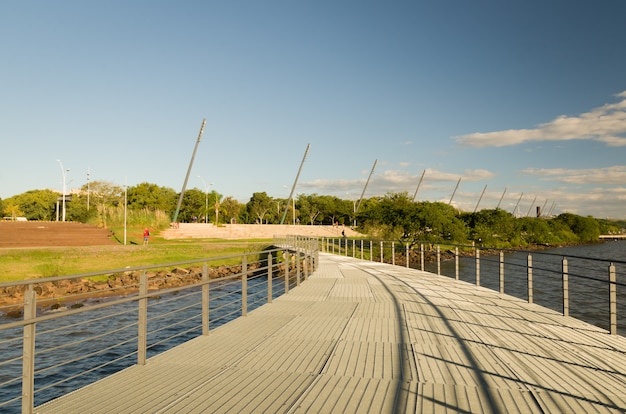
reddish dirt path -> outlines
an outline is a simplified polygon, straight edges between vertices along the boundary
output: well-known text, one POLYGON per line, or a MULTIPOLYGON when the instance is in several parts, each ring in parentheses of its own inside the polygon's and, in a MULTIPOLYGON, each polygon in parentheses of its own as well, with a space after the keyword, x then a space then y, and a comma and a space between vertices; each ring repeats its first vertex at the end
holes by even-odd
POLYGON ((90 225, 80 223, 58 222, 10 222, 0 221, 0 248, 33 247, 78 246, 105 245, 113 245, 117 244, 111 236, 111 231, 90 225))

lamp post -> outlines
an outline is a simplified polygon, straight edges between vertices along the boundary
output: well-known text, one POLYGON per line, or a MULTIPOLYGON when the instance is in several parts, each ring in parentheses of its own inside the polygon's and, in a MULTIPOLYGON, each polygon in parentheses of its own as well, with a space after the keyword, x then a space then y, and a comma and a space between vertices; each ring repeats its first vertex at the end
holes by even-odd
POLYGON ((65 222, 66 216, 66 173, 70 171, 69 169, 66 170, 63 166, 62 162, 59 160, 57 160, 60 166, 62 173, 63 186, 62 203, 62 221, 65 222))
POLYGON ((213 184, 211 183, 207 186, 206 182, 203 178, 202 176, 197 176, 202 180, 205 190, 205 223, 208 223, 208 188, 213 184))
POLYGON ((127 183, 127 179, 125 179, 124 192, 124 246, 126 246, 127 242, 127 191, 128 188, 127 183))

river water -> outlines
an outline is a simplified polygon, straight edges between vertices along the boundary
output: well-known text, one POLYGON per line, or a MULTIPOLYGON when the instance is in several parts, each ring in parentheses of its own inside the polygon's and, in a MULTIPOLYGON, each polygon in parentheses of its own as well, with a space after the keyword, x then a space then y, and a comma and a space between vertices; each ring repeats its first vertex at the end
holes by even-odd
MULTIPOLYGON (((562 259, 567 257, 569 281, 569 315, 576 318, 608 330, 610 318, 609 295, 609 264, 614 263, 617 280, 617 299, 618 333, 626 336, 626 311, 626 241, 611 241, 592 245, 566 247, 542 251, 505 253, 504 262, 504 293, 523 299, 528 300, 528 282, 527 261, 530 253, 532 261, 532 272, 533 302, 559 312, 563 312, 562 259)), ((496 291, 500 289, 499 273, 500 269, 499 256, 481 255, 479 265, 480 285, 496 291)), ((459 261, 459 279, 469 283, 476 283, 476 262, 474 257, 461 257, 459 261)), ((441 275, 455 277, 455 264, 453 259, 441 262, 441 275)), ((426 263, 425 270, 436 273, 437 269, 436 263, 426 263)))
MULTIPOLYGON (((137 363, 137 328, 138 308, 137 301, 43 322, 37 324, 36 330, 35 387, 35 406, 39 405, 133 365, 137 363)), ((201 307, 201 288, 194 288, 179 293, 148 300, 147 358, 156 355, 202 334, 201 307)), ((0 413, 17 413, 21 412, 22 333, 23 328, 1 331, 0 338, 0 362, 11 361, 0 366, 0 413)), ((241 316, 241 281, 210 284, 210 329, 214 329, 241 316)), ((261 276, 248 281, 247 310, 251 311, 267 302, 267 277, 261 276)), ((284 293, 285 283, 282 277, 272 279, 272 290, 274 299, 284 293)), ((4 316, 0 316, 0 324, 15 321, 4 316)), ((295 280, 290 280, 290 289, 295 285, 295 280)))
MULTIPOLYGON (((35 406, 70 392, 136 363, 137 335, 137 303, 130 303, 37 324, 35 406)), ((626 240, 587 246, 570 247, 532 253, 533 265, 533 299, 535 303, 562 312, 561 265, 564 256, 569 259, 570 315, 606 329, 609 325, 608 290, 608 261, 613 261, 616 267, 618 286, 618 317, 626 314, 626 240)), ((152 356, 201 335, 200 290, 196 290, 162 297, 149 301, 148 342, 147 357, 152 356)), ((0 366, 0 413, 20 413, 22 329, 10 331, 2 331, 0 338, 0 361, 12 361, 0 366)), ((211 330, 241 315, 241 284, 237 282, 212 286, 210 297, 211 330)), ((505 253, 505 294, 528 299, 527 269, 527 253, 505 253)), ((499 290, 499 257, 485 255, 480 258, 480 285, 495 290, 499 290)), ((267 278, 261 277, 249 282, 248 310, 267 303, 267 278)), ((461 257, 459 266, 460 280, 476 284, 476 267, 474 257, 461 257)), ((455 277, 455 265, 453 260, 441 262, 441 274, 450 277, 455 277)), ((274 278, 272 284, 274 298, 284 293, 284 279, 274 278)), ((437 273, 436 263, 426 263, 426 270, 437 273)), ((619 334, 626 334, 623 324, 618 324, 619 334)), ((0 315, 0 324, 10 322, 8 318, 0 315)))

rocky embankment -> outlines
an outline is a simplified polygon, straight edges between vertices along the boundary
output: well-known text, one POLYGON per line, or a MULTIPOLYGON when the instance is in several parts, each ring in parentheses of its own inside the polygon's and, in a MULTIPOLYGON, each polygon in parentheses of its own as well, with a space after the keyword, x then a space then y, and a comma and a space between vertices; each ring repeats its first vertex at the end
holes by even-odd
MULTIPOLYGON (((33 288, 36 293, 38 307, 45 310, 56 309, 62 307, 82 307, 88 301, 92 301, 107 297, 122 296, 138 292, 141 273, 133 271, 121 274, 110 275, 105 279, 67 279, 50 282, 34 283, 33 288)), ((175 268, 167 271, 147 272, 149 291, 154 291, 188 285, 200 282, 202 278, 202 267, 191 267, 189 268, 175 268)), ((19 317, 23 315, 22 306, 24 302, 24 294, 28 287, 27 285, 0 288, 0 312, 3 308, 9 317, 19 317)), ((234 277, 241 273, 241 266, 221 266, 208 268, 209 279, 216 279, 234 277)), ((249 263, 247 271, 254 272, 259 265, 249 263)), ((279 265, 278 272, 284 275, 284 265, 279 265)))

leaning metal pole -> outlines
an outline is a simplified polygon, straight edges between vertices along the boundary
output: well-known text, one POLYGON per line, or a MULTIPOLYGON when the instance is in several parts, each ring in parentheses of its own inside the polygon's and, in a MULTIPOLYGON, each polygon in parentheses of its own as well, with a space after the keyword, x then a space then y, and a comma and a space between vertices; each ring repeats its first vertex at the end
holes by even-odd
POLYGON ((517 213, 516 212, 520 202, 524 194, 523 192, 522 192, 512 212, 512 214, 517 215, 517 213))
POLYGON ((474 212, 475 214, 478 209, 479 205, 482 199, 487 188, 487 186, 486 184, 481 194, 474 210, 474 212))
POLYGON ((179 198, 175 212, 173 217, 172 222, 176 223, 180 209, 188 181, 198 146, 201 140, 206 121, 206 119, 203 119, 199 134, 192 155, 186 176, 183 185, 179 198))
POLYGON ((452 205, 451 204, 461 182, 462 177, 460 177, 458 181, 450 199, 448 205, 452 205))
MULTIPOLYGON (((302 169, 302 167, 306 159, 308 152, 310 148, 310 143, 308 143, 301 163, 295 179, 288 199, 286 205, 286 207, 281 219, 280 224, 284 224, 284 221, 286 217, 287 212, 289 208, 290 201, 291 201, 294 194, 295 189, 302 169)), ((295 219, 295 203, 294 206, 294 212, 293 210, 294 217, 294 221, 295 219)))
POLYGON ((500 208, 500 206, 505 194, 506 194, 507 189, 505 188, 496 208, 496 210, 500 208))
POLYGON ((370 180, 374 172, 375 168, 377 164, 377 159, 376 159, 373 165, 372 169, 364 187, 360 198, 358 203, 354 212, 356 214, 358 211, 364 196, 366 190, 370 180))
POLYGON ((415 201, 417 194, 423 179, 425 174, 426 170, 424 170, 419 181, 413 196, 413 201, 415 201))

